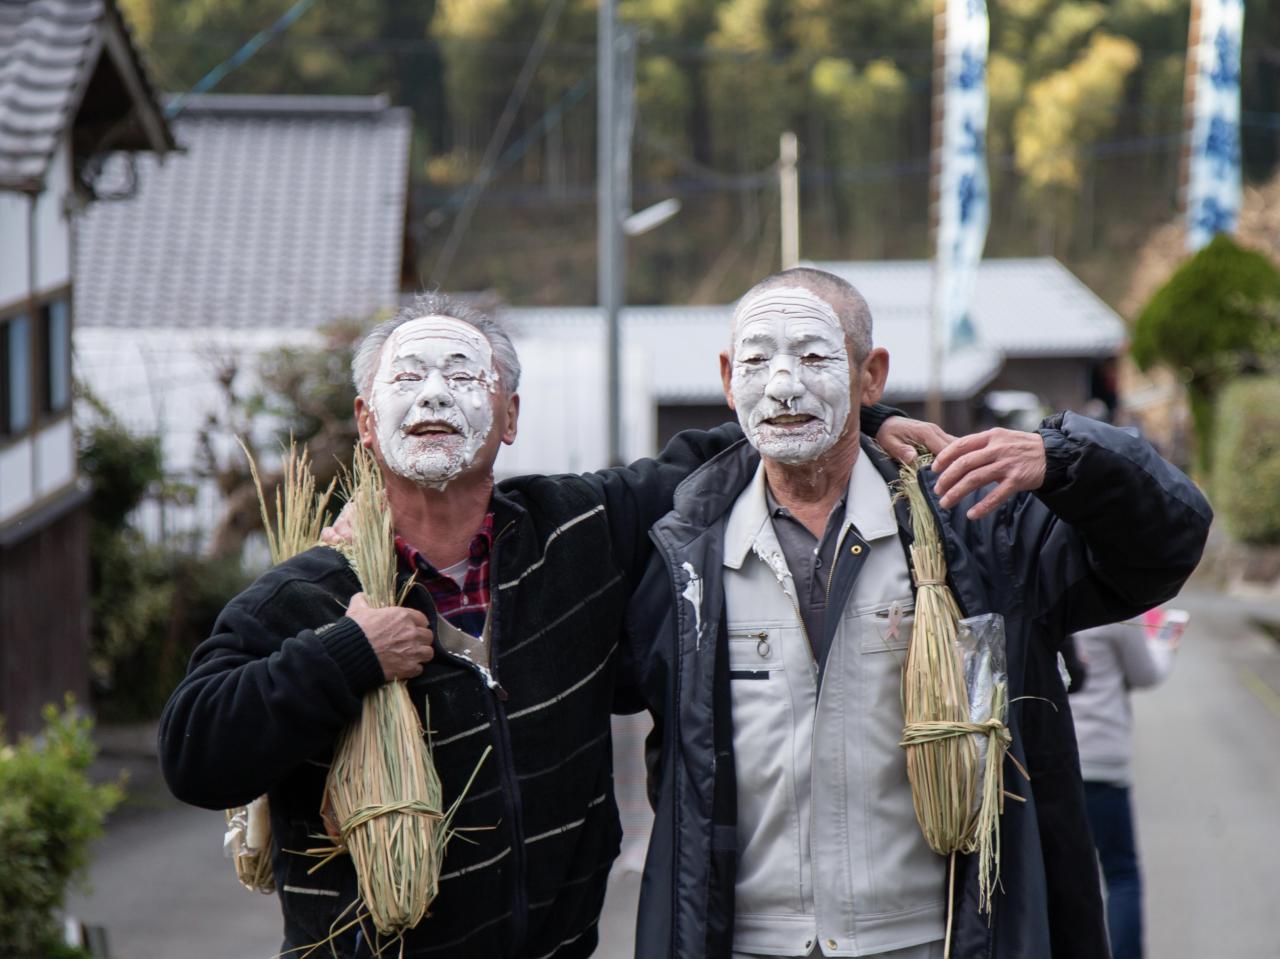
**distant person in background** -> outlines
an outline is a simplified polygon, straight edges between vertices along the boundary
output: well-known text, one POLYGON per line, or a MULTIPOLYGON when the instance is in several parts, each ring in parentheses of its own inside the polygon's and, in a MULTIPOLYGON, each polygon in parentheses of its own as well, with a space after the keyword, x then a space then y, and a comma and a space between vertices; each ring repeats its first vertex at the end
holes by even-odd
POLYGON ((1157 609, 1148 614, 1150 627, 1121 623, 1090 629, 1073 635, 1076 654, 1088 673, 1082 689, 1069 696, 1077 737, 1090 826, 1105 879, 1107 924, 1113 959, 1139 959, 1143 956, 1141 877, 1135 841, 1129 789, 1131 783, 1132 725, 1129 689, 1155 686, 1169 676, 1181 628, 1170 626, 1157 630, 1164 614, 1157 609))

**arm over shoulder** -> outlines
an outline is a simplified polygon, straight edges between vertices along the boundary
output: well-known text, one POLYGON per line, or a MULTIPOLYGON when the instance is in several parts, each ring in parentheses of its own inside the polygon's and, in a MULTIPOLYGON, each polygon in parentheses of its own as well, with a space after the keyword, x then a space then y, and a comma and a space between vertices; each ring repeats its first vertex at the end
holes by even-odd
MULTIPOLYGON (((705 463, 744 438, 737 423, 727 423, 709 431, 689 430, 676 434, 658 457, 641 459, 627 466, 599 471, 583 476, 606 508, 615 555, 628 580, 629 588, 634 590, 643 574, 650 547, 647 534, 650 527, 670 510, 676 488, 683 480, 705 463)), ((861 430, 873 436, 888 417, 905 414, 893 408, 878 404, 861 407, 861 430)))

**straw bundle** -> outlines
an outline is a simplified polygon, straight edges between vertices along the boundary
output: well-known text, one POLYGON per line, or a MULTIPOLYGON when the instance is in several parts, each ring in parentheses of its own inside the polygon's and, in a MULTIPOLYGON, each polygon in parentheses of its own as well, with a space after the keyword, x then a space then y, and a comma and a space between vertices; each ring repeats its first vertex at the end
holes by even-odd
POLYGON ((281 482, 276 490, 274 528, 269 515, 266 498, 256 462, 242 441, 241 446, 248 460, 259 501, 264 531, 275 566, 319 544, 321 530, 330 523, 331 517, 326 508, 337 481, 335 477, 324 492, 317 496, 315 479, 310 470, 309 453, 305 445, 299 454, 296 442, 291 438, 290 447, 283 463, 281 482))
POLYGON ((983 691, 971 690, 965 679, 964 656, 959 641, 960 609, 946 582, 947 570, 944 547, 932 511, 919 481, 918 471, 933 460, 922 452, 913 464, 901 467, 897 494, 908 502, 914 542, 911 547, 913 574, 917 586, 916 615, 903 678, 904 741, 916 815, 928 844, 936 852, 950 857, 950 885, 945 953, 949 957, 956 852, 979 854, 979 909, 989 910, 999 868, 999 816, 1003 811, 1003 758, 1011 737, 1003 722, 1006 702, 1003 682, 983 691))
MULTIPOLYGON (((438 891, 438 879, 456 803, 446 812, 429 745, 404 681, 392 681, 366 696, 361 717, 340 734, 326 785, 326 806, 338 825, 342 841, 355 866, 362 903, 379 934, 398 937, 421 922, 438 891)), ((383 509, 383 479, 374 458, 358 445, 351 470, 345 479, 353 538, 346 551, 370 605, 380 609, 400 604, 406 593, 396 594, 396 556, 390 511, 383 509)))
MULTIPOLYGON (((269 516, 266 498, 257 465, 245 444, 241 441, 258 495, 264 529, 274 566, 318 544, 321 531, 331 520, 326 508, 337 480, 317 496, 315 480, 310 470, 309 455, 304 444, 300 453, 293 438, 284 460, 281 481, 276 490, 275 529, 269 516)), ((271 865, 272 837, 267 799, 264 795, 249 805, 226 810, 228 829, 225 845, 235 864, 238 879, 248 889, 269 894, 276 890, 271 865)))
POLYGON ((909 504, 914 541, 910 550, 917 591, 915 622, 905 664, 903 699, 907 761, 916 815, 929 845, 934 851, 946 856, 967 845, 975 828, 974 806, 978 787, 978 750, 971 737, 951 731, 969 721, 969 699, 958 638, 959 607, 946 582, 947 569, 942 542, 917 474, 923 457, 918 457, 916 463, 902 467, 899 493, 909 504))

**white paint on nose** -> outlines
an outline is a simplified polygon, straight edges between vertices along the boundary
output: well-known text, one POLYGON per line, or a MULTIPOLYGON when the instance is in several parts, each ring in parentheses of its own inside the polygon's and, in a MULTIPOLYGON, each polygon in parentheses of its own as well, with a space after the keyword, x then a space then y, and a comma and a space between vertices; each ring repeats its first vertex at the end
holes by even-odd
POLYGON ((772 399, 785 405, 789 405, 795 399, 804 394, 805 388, 799 375, 799 363, 795 356, 779 352, 771 358, 769 366, 769 378, 765 393, 772 399))
POLYGON ((448 382, 438 368, 433 368, 428 372, 421 391, 418 396, 417 405, 437 409, 448 407, 454 404, 448 382))

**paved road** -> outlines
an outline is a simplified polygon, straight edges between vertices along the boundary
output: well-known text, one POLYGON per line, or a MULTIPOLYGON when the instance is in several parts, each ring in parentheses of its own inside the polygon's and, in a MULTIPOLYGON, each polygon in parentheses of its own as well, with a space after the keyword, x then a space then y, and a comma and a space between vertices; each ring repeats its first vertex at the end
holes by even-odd
MULTIPOLYGON (((1255 959, 1280 956, 1280 708, 1280 645, 1248 624, 1251 615, 1280 624, 1280 604, 1248 604, 1210 594, 1189 593, 1173 604, 1193 612, 1172 679, 1156 690, 1135 693, 1136 740, 1135 789, 1140 844, 1146 875, 1149 956, 1159 959, 1255 959)), ((108 927, 114 959, 268 959, 278 951, 280 923, 275 898, 251 894, 237 885, 231 864, 221 856, 221 815, 182 807, 165 798, 151 759, 105 762, 109 774, 124 761, 133 768, 136 804, 115 819, 92 872, 94 894, 70 902, 72 913, 108 927)), ((630 959, 638 876, 629 872, 611 880, 597 957, 630 959)))
POLYGON ((1280 751, 1280 645, 1248 624, 1250 614, 1280 624, 1280 606, 1229 601, 1215 595, 1188 593, 1171 604, 1193 612, 1172 677, 1157 690, 1134 693, 1135 737, 1134 793, 1146 886, 1148 955, 1160 959, 1257 959, 1280 956, 1280 751))

